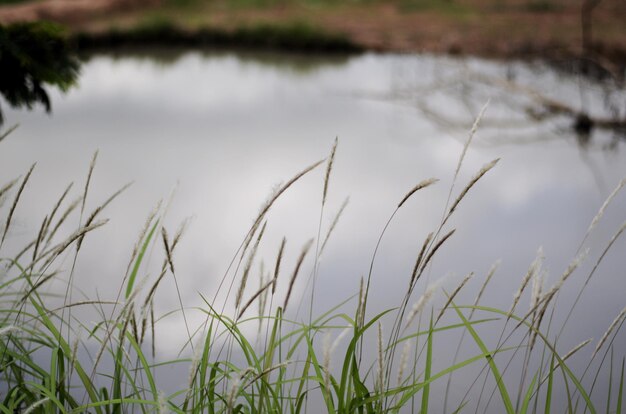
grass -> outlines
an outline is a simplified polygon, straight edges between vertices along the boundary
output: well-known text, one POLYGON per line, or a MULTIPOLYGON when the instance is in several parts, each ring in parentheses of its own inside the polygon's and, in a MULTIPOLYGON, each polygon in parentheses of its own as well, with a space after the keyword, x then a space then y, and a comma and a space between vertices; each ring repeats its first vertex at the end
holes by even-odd
MULTIPOLYGON (((175 255, 186 230, 184 225, 171 235, 162 224, 163 207, 158 206, 149 214, 132 252, 115 301, 72 299, 73 265, 61 307, 46 288, 58 275, 61 261, 75 263, 84 241, 108 222, 100 218, 110 203, 121 202, 125 186, 92 212, 85 211, 92 174, 97 164, 96 152, 74 202, 69 200, 74 186, 68 185, 25 247, 17 254, 6 256, 15 214, 37 168, 32 165, 23 176, 0 186, 1 238, 0 245, 0 371, 0 413, 52 413, 301 413, 306 412, 353 413, 442 412, 483 412, 525 413, 530 412, 621 412, 624 392, 624 355, 613 344, 626 317, 622 311, 596 346, 584 372, 575 372, 569 361, 578 360, 589 341, 565 353, 558 342, 567 323, 553 327, 551 315, 559 304, 558 293, 574 272, 580 271, 581 256, 575 258, 552 288, 542 286, 543 253, 539 250, 508 311, 486 306, 480 300, 497 267, 482 281, 479 295, 471 304, 459 304, 459 292, 478 279, 471 273, 450 293, 433 284, 420 291, 423 276, 454 234, 448 220, 471 198, 472 188, 493 174, 497 159, 485 165, 462 187, 456 182, 466 151, 480 122, 478 117, 459 159, 441 221, 424 240, 411 274, 407 276, 407 290, 398 306, 376 314, 367 310, 377 294, 369 289, 379 245, 384 242, 386 229, 403 207, 439 183, 431 178, 417 184, 395 205, 371 259, 370 271, 345 301, 321 314, 300 316, 293 311, 297 301, 307 302, 291 289, 308 267, 313 289, 309 293, 313 303, 318 263, 341 212, 335 218, 330 230, 320 233, 300 249, 293 268, 285 268, 285 239, 258 287, 252 285, 250 272, 263 239, 267 216, 276 201, 303 177, 324 170, 319 216, 324 218, 337 141, 326 159, 313 163, 277 189, 261 208, 212 296, 202 295, 203 305, 195 309, 186 308, 179 294, 175 255), (154 357, 160 322, 168 315, 155 315, 154 296, 165 277, 174 279, 180 307, 171 311, 184 323, 186 343, 178 358, 164 361, 154 357), (185 385, 175 390, 162 391, 160 379, 166 366, 183 366, 189 375, 185 385), (470 354, 444 355, 437 347, 454 334, 460 350, 466 337, 470 354), (452 387, 466 396, 453 399, 445 382, 470 371, 470 381, 452 387), (80 309, 92 308, 101 318, 91 325, 80 319, 80 309), (146 267, 150 255, 154 261, 160 251, 160 272, 147 278, 146 267), (593 394, 598 377, 607 376, 608 396, 593 394), (522 311, 517 300, 530 289, 531 309, 522 311), (63 235, 70 216, 79 215, 81 225, 63 235), (430 300, 438 292, 444 293, 445 305, 435 307, 430 300), (197 326, 188 323, 191 313, 203 315, 203 322, 197 326), (289 287, 283 297, 275 287, 289 287), (235 303, 234 313, 224 311, 235 303)), ((626 182, 622 181, 593 218, 579 250, 614 198, 626 182)), ((625 228, 620 228, 596 261, 585 282, 590 280, 625 228)), ((578 289, 581 296, 587 283, 578 289)))

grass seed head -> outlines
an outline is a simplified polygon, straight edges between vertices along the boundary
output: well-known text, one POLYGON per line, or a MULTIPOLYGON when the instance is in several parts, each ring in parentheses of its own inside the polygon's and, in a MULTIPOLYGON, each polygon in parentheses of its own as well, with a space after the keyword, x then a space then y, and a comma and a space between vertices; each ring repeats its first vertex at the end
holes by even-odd
POLYGON ((431 185, 439 181, 439 179, 435 178, 429 178, 420 182, 411 189, 403 198, 398 205, 397 208, 399 208, 414 194, 418 191, 431 185))
POLYGON ((591 358, 593 359, 598 352, 602 347, 611 334, 614 330, 622 321, 626 316, 626 307, 621 310, 621 311, 613 321, 610 325, 606 332, 604 333, 594 351, 591 358))
POLYGON ((509 319, 514 311, 524 291, 535 274, 539 272, 544 258, 543 249, 542 247, 539 247, 536 258, 532 263, 527 272, 523 278, 519 288, 514 294, 512 304, 508 314, 509 319))
POLYGON ((424 292, 420 297, 417 302, 413 305, 409 313, 406 318, 405 329, 409 327, 413 321, 416 316, 422 311, 432 298, 435 292, 439 287, 441 283, 441 279, 439 281, 429 284, 424 292))
POLYGON ((313 242, 313 239, 310 239, 305 245, 302 250, 295 267, 291 277, 287 293, 285 299, 283 307, 283 311, 286 311, 287 307, 292 291, 294 284, 302 264, 313 242))
POLYGON ((490 170, 501 160, 497 158, 486 164, 475 174, 466 186, 461 192, 452 205, 447 215, 445 221, 451 216, 465 196, 474 185, 490 170))
POLYGON ((330 176, 331 174, 337 147, 338 143, 338 138, 335 138, 334 144, 327 162, 327 167, 325 175, 323 193, 322 205, 325 205, 329 183, 330 176))

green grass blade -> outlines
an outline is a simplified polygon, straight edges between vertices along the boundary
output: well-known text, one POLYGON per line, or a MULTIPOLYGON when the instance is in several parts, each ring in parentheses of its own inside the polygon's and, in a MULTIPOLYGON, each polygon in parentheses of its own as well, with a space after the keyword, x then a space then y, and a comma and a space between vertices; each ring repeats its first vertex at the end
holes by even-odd
MULTIPOLYGON (((399 338, 396 342, 389 344, 385 349, 385 353, 393 347, 405 341, 422 336, 430 334, 428 329, 427 329, 399 338)), ((464 323, 458 323, 439 327, 433 327, 432 332, 434 334, 440 332, 457 329, 466 327, 464 323)), ((500 320, 500 318, 484 318, 486 319, 474 320, 468 322, 473 325, 477 325, 494 321, 500 320)), ((463 308, 461 305, 459 308, 463 308)))
POLYGON ((486 358, 499 390, 503 403, 508 414, 514 414, 515 412, 506 386, 492 356, 488 354, 488 350, 481 338, 471 325, 457 306, 451 301, 451 305, 465 325, 467 330, 470 334, 481 351, 486 354, 486 358))
MULTIPOLYGON (((363 402, 370 397, 370 392, 360 378, 358 366, 355 355, 353 353, 352 360, 352 371, 351 378, 354 385, 354 391, 356 395, 351 401, 349 407, 348 412, 353 412, 356 408, 361 414, 363 402)), ((376 412, 375 411, 372 403, 365 403, 366 408, 368 414, 376 412)), ((337 388, 337 392, 339 393, 342 391, 337 388)))
MULTIPOLYGON (((561 370, 561 374, 563 377, 563 381, 565 386, 566 394, 566 398, 568 405, 568 413, 573 414, 573 413, 578 410, 572 407, 572 395, 569 388, 569 383, 567 379, 567 376, 565 371, 561 370)), ((578 403, 578 401, 576 401, 576 406, 578 403)), ((586 410, 585 409, 585 414, 586 414, 586 410)))
MULTIPOLYGON (((113 381, 113 400, 119 401, 123 402, 122 393, 122 386, 123 378, 122 380, 123 358, 123 351, 122 338, 120 338, 120 342, 118 345, 117 351, 115 353, 115 365, 113 381)), ((113 414, 118 414, 122 412, 122 404, 121 403, 113 405, 113 414)))
POLYGON ((426 414, 428 410, 430 390, 430 383, 432 364, 432 358, 433 336, 433 318, 431 313, 429 328, 429 333, 427 339, 427 350, 425 366, 424 379, 425 385, 422 391, 421 412, 422 414, 426 414))
POLYGON ((144 256, 158 226, 160 220, 156 220, 147 236, 144 241, 135 261, 134 265, 130 275, 128 279, 127 286, 125 294, 125 298, 128 299, 128 298, 132 292, 137 275, 144 256))
MULTIPOLYGON (((535 332, 538 336, 549 349, 556 359, 560 368, 566 377, 569 377, 574 384, 584 400, 587 407, 590 410, 591 414, 596 414, 596 409, 587 392, 580 382, 558 354, 558 353, 553 344, 551 344, 544 334, 526 321, 522 321, 522 319, 515 315, 510 315, 510 318, 516 320, 535 332)), ((509 317, 509 313, 495 308, 482 306, 465 306, 462 308, 475 309, 490 312, 509 317)), ((565 383, 567 387, 567 381, 565 383)))
MULTIPOLYGON (((65 368, 65 361, 64 356, 61 349, 59 347, 56 351, 57 363, 58 381, 57 388, 58 398, 61 404, 64 406, 66 405, 66 399, 65 386, 64 382, 67 378, 67 374, 65 368)), ((69 378, 68 380, 68 388, 70 387, 69 378)))
POLYGON ((300 413, 302 410, 303 404, 306 399, 306 398, 308 391, 306 391, 298 395, 298 397, 296 401, 295 409, 294 410, 294 414, 300 414, 300 413))
MULTIPOLYGON (((276 317, 275 317, 265 355, 262 356, 263 364, 262 369, 265 371, 269 370, 272 366, 274 355, 280 343, 280 338, 279 336, 282 310, 279 306, 276 311, 276 317)), ((268 394, 271 390, 266 381, 269 377, 267 373, 262 380, 261 385, 261 389, 259 393, 259 400, 260 406, 264 401, 267 403, 268 411, 272 400, 270 400, 268 394)))
POLYGON ((217 400, 215 396, 215 390, 217 371, 217 364, 212 367, 210 372, 209 381, 207 391, 207 397, 209 405, 208 408, 210 414, 215 414, 215 403, 217 400))
MULTIPOLYGON (((203 405, 204 397, 208 393, 208 387, 206 383, 207 373, 210 364, 209 361, 209 357, 211 349, 212 341, 211 339, 213 334, 213 319, 211 322, 205 338, 202 356, 199 366, 197 374, 196 374, 199 378, 200 387, 199 406, 203 405)), ((214 407, 211 399, 208 400, 209 408, 209 413, 213 413, 214 407)), ((201 412, 198 407, 194 407, 194 412, 201 412)), ((212 372, 209 377, 209 382, 215 376, 211 377, 212 372)))
POLYGON ((58 413, 62 413, 67 414, 67 412, 65 408, 57 398, 54 394, 54 391, 47 388, 40 384, 32 382, 27 382, 27 384, 36 389, 45 397, 49 399, 58 409, 58 413))
MULTIPOLYGON (((440 378, 462 368, 478 361, 484 360, 489 355, 493 355, 509 351, 517 348, 517 346, 490 351, 486 353, 482 353, 444 369, 431 377, 428 381, 429 384, 440 378)), ((396 404, 396 408, 399 409, 426 385, 425 381, 411 385, 391 389, 386 392, 386 396, 392 396, 398 394, 402 394, 400 401, 396 404)), ((373 397, 369 400, 377 399, 379 397, 373 397)))
MULTIPOLYGON (((50 369, 49 373, 47 377, 46 386, 53 394, 56 393, 57 387, 57 382, 56 384, 57 376, 58 353, 59 347, 53 349, 51 353, 50 364, 50 369)), ((50 403, 49 406, 53 403, 50 403)))
POLYGON ((528 390, 524 398, 521 409, 519 413, 520 414, 526 414, 528 410, 529 404, 534 394, 535 388, 535 383, 537 382, 538 374, 535 374, 532 381, 528 388, 528 390))
MULTIPOLYGON (((123 400, 119 399, 112 399, 99 401, 83 405, 75 409, 70 413, 75 414, 88 412, 88 408, 93 408, 97 409, 104 406, 114 405, 118 406, 122 404, 134 404, 140 406, 147 406, 158 407, 159 404, 158 401, 153 401, 142 399, 124 398, 123 400)), ((170 405, 167 407, 174 412, 178 414, 184 414, 184 412, 170 405)))
POLYGON ((153 398, 156 402, 159 398, 158 391, 155 380, 152 374, 151 368, 147 361, 143 352, 141 348, 134 338, 135 337, 128 332, 126 336, 134 350, 143 368, 144 375, 148 381, 153 398))
MULTIPOLYGON (((41 318, 41 321, 51 333, 59 345, 65 355, 72 355, 71 347, 69 345, 65 340, 49 318, 46 312, 31 295, 29 299, 41 318)), ((83 386, 87 392, 92 402, 99 400, 97 394, 89 377, 83 369, 81 365, 78 361, 75 361, 74 366, 83 386)), ((103 414, 99 407, 95 407, 97 414, 103 414)))
POLYGON ((341 381, 339 387, 342 392, 338 397, 338 411, 341 412, 344 408, 348 398, 347 392, 350 378, 352 372, 351 365, 353 360, 351 356, 355 355, 357 345, 359 340, 366 331, 382 317, 394 309, 390 309, 375 316, 366 324, 361 329, 357 329, 347 348, 342 369, 341 381))
POLYGON ((553 384, 554 364, 555 359, 554 354, 551 359, 550 369, 548 379, 548 385, 546 393, 546 399, 545 403, 544 412, 546 414, 550 414, 551 408, 551 404, 553 388, 553 384))
POLYGON ((274 321, 266 352, 264 356, 264 361, 263 370, 267 370, 272 366, 275 352, 277 348, 277 340, 279 337, 280 324, 282 320, 282 308, 278 307, 276 311, 276 315, 274 321))
POLYGON ((311 359, 307 352, 307 357, 303 367, 302 375, 301 375, 297 392, 296 397, 296 408, 295 412, 299 413, 303 403, 309 391, 305 389, 307 382, 307 378, 311 362, 310 359, 311 359))
POLYGON ((327 410, 328 413, 332 413, 336 412, 333 401, 332 397, 329 391, 324 384, 324 373, 317 359, 313 345, 311 339, 307 334, 306 341, 307 345, 311 363, 317 375, 313 379, 319 383, 327 410))

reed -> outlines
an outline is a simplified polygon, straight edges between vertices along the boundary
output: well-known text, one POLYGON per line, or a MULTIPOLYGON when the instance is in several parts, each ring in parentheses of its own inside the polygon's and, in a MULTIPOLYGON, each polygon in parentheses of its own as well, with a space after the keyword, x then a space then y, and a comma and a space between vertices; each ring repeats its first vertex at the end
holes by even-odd
POLYGON ((15 180, 10 181, 3 186, 0 190, 0 206, 1 208, 5 199, 4 197, 15 184, 17 183, 18 179, 13 179, 15 180))
MULTIPOLYGON (((509 314, 513 314, 514 311, 524 291, 530 282, 538 273, 540 271, 541 263, 544 259, 542 246, 540 247, 537 253, 537 256, 529 268, 526 274, 523 278, 521 284, 519 288, 515 293, 513 298, 513 302, 509 311, 509 314)), ((533 299, 531 299, 531 302, 538 302, 539 299, 537 295, 533 295, 533 299)), ((532 290, 535 292, 535 289, 532 290)))
POLYGON ((242 278, 238 292, 236 298, 236 308, 240 307, 244 291, 245 290, 250 271, 260 242, 262 238, 265 231, 267 222, 265 222, 262 227, 260 232, 250 253, 243 272, 242 278))
POLYGON ((329 158, 328 156, 327 166, 325 174, 323 190, 322 204, 323 206, 326 202, 329 185, 330 178, 334 162, 337 147, 338 143, 338 138, 335 139, 329 158))
POLYGON ((412 308, 406 319, 405 329, 409 327, 414 320, 417 315, 423 311, 432 298, 435 293, 438 289, 440 283, 435 282, 429 285, 425 290, 425 291, 419 298, 412 308))
POLYGON ((319 250, 319 256, 321 256, 324 251, 327 244, 342 215, 344 211, 348 205, 349 201, 349 197, 347 197, 342 204, 340 208, 336 214, 327 232, 323 242, 319 250))
POLYGON ((286 243, 286 239, 287 238, 283 237, 279 250, 276 261, 272 282, 272 288, 271 292, 273 296, 275 294, 276 288, 279 272, 280 274, 280 268, 284 251, 286 243))
POLYGON ((22 194, 36 165, 37 164, 33 164, 28 171, 25 176, 21 183, 13 202, 6 219, 3 232, 0 241, 0 248, 1 248, 5 240, 7 234, 9 230, 11 222, 17 206, 22 194))
POLYGON ((592 359, 596 355, 616 328, 622 321, 626 315, 626 306, 616 317, 612 322, 606 332, 604 333, 593 352, 592 359))
POLYGON ((468 183, 463 189, 457 197, 450 208, 444 221, 445 222, 453 213, 472 187, 489 171, 498 163, 499 159, 495 159, 490 162, 481 167, 481 168, 471 179, 468 183))
MULTIPOLYGON (((273 298, 288 255, 284 237, 267 269, 261 253, 269 210, 286 190, 322 163, 317 161, 272 193, 255 218, 232 262, 242 264, 225 274, 229 283, 240 281, 239 287, 226 299, 235 304, 234 312, 222 309, 202 295, 202 306, 187 307, 180 293, 176 253, 189 222, 185 220, 173 235, 164 228, 161 202, 149 213, 131 253, 115 300, 85 297, 59 305, 46 287, 68 275, 62 264, 80 254, 80 244, 108 222, 98 218, 113 200, 122 199, 128 185, 115 192, 88 215, 84 212, 97 161, 97 151, 90 162, 85 186, 78 190, 68 184, 25 244, 11 258, 3 251, 7 244, 0 242, 0 412, 125 414, 130 413, 302 413, 306 412, 361 413, 442 412, 460 411, 521 413, 548 412, 557 408, 574 412, 618 412, 622 408, 624 373, 613 362, 624 358, 621 345, 626 308, 620 311, 591 352, 587 353, 590 338, 573 347, 559 340, 563 327, 554 326, 554 313, 560 311, 559 292, 579 272, 588 253, 583 247, 552 286, 544 292, 543 250, 539 250, 505 310, 481 304, 500 262, 493 264, 479 283, 471 271, 448 295, 440 278, 428 283, 420 278, 432 272, 435 257, 445 256, 447 243, 457 230, 446 227, 448 218, 498 160, 485 164, 442 212, 442 222, 424 238, 408 266, 407 285, 398 306, 375 313, 367 310, 367 302, 376 301, 378 293, 370 289, 370 280, 390 276, 372 268, 385 230, 399 209, 437 179, 425 179, 408 191, 398 204, 390 202, 391 216, 379 238, 366 275, 345 301, 306 321, 289 308, 293 301, 301 303, 314 287, 300 289, 299 274, 316 265, 348 203, 347 199, 331 218, 325 238, 318 239, 315 263, 307 259, 315 239, 307 241, 295 258, 282 302, 273 298), (166 358, 157 355, 159 337, 172 334, 159 326, 167 319, 182 316, 187 337, 178 357, 166 358), (154 305, 164 277, 172 275, 180 307, 162 315, 154 305), (174 367, 189 374, 184 384, 173 390, 163 390, 164 367, 174 367), (601 372, 611 392, 606 399, 593 389, 601 372), (259 287, 248 287, 254 263, 261 263, 259 287), (100 319, 93 323, 82 320, 80 309, 91 309, 100 319), (530 307, 520 315, 519 303, 525 295, 530 295, 530 307), (149 260, 157 260, 153 275, 141 273, 149 260), (467 305, 460 305, 473 286, 478 292, 467 305), (453 358, 441 345, 457 345, 453 358), (71 215, 84 215, 75 229, 71 215), (589 367, 582 374, 577 367, 586 360, 589 367), (206 318, 207 323, 195 326, 196 317, 206 318), (480 399, 492 387, 490 399, 480 399), (500 338, 492 334, 502 327, 500 338), (472 342, 462 347, 465 336, 472 342)), ((34 165, 22 179, 9 181, 0 191, 0 200, 13 194, 13 202, 3 211, 3 240, 12 241, 7 235, 24 191, 35 191, 28 184, 34 165)), ((612 237, 581 279, 582 291, 624 233, 625 224, 612 237)), ((336 139, 320 177, 323 184, 321 207, 329 202, 329 184, 337 147, 336 139)), ((620 183, 594 217, 584 239, 593 231, 624 184, 620 183)), ((461 155, 454 182, 479 120, 480 115, 461 155)))
POLYGON ((300 270, 306 256, 313 242, 311 238, 304 246, 299 257, 298 258, 294 270, 290 279, 286 296, 284 302, 282 309, 286 310, 292 293, 295 282, 300 270))

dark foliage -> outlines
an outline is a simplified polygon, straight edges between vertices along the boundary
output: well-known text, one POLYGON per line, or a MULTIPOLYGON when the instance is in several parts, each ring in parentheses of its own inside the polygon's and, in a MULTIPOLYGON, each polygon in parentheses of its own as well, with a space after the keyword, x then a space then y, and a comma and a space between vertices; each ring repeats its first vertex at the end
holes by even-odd
POLYGON ((233 31, 209 28, 202 28, 195 30, 186 30, 166 21, 156 21, 142 25, 130 30, 122 31, 113 30, 98 34, 86 33, 78 34, 74 39, 79 50, 110 49, 127 46, 140 45, 211 48, 227 47, 254 48, 290 51, 298 51, 332 53, 345 53, 361 51, 359 47, 341 34, 329 33, 302 23, 294 23, 282 25, 261 25, 246 27, 241 27, 233 31))
MULTIPOLYGON (((78 59, 73 53, 59 27, 49 23, 36 22, 38 23, 23 23, 6 26, 0 25, 0 66, 2 74, 0 78, 0 93, 10 105, 17 108, 24 107, 30 109, 36 104, 42 104, 49 113, 51 109, 50 99, 45 88, 46 84, 55 86, 65 91, 75 83, 78 75, 80 64, 78 59)), ((0 125, 5 121, 0 108, 0 125)))

